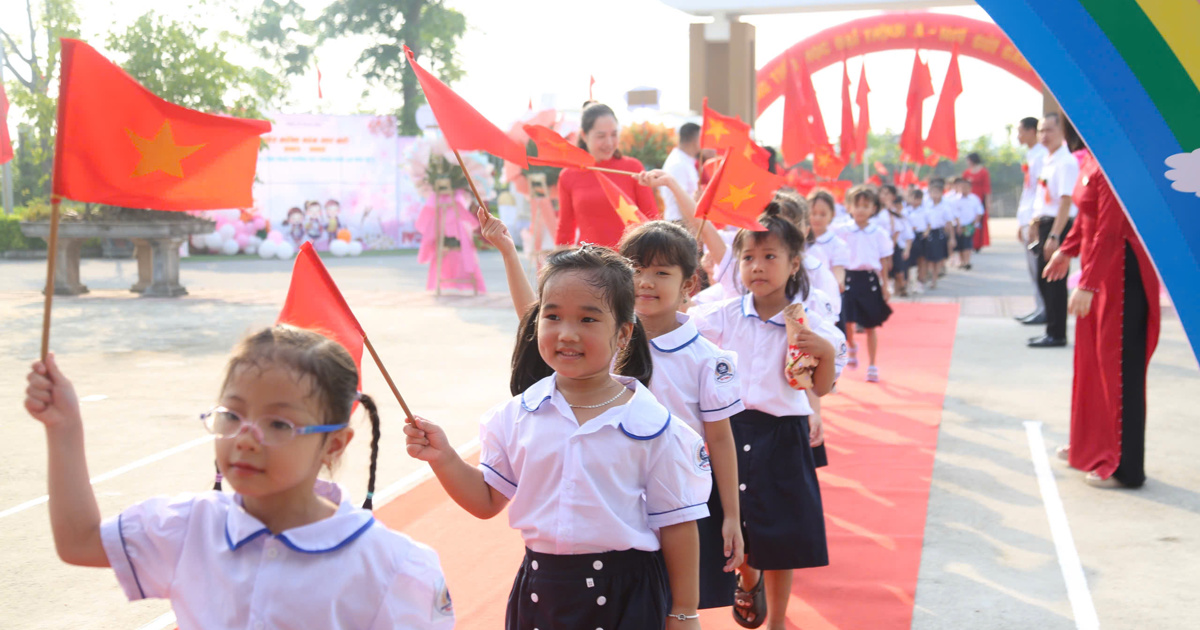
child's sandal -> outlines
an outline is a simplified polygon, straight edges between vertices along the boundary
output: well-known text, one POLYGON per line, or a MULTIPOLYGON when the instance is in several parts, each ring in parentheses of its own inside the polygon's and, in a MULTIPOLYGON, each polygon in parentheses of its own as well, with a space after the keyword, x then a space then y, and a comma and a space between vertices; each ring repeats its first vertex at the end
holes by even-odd
POLYGON ((764 588, 765 575, 760 572, 758 583, 748 591, 743 590, 740 586, 735 590, 735 602, 732 609, 732 613, 736 623, 745 628, 759 628, 766 620, 766 604, 764 588))

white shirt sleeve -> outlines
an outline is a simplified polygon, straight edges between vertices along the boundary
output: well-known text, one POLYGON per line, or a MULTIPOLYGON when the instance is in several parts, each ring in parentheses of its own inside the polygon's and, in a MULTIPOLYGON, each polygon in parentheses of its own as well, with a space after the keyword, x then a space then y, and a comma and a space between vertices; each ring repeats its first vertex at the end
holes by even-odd
POLYGON ((811 285, 807 303, 815 298, 817 306, 821 309, 822 314, 837 320, 840 314, 842 303, 839 287, 836 278, 830 269, 822 265, 822 267, 809 274, 811 285))
POLYGON ((878 250, 880 253, 880 259, 885 258, 890 256, 894 253, 895 245, 886 230, 879 229, 875 231, 875 238, 878 244, 878 250))
POLYGON ((380 630, 396 628, 410 628, 418 630, 449 630, 454 627, 455 620, 452 602, 436 551, 422 545, 412 545, 402 563, 406 570, 401 571, 393 581, 376 617, 370 626, 371 630, 380 630))
MULTIPOLYGON (((685 159, 672 159, 670 155, 663 165, 663 170, 671 175, 686 192, 689 187, 690 181, 695 172, 694 165, 689 165, 685 159), (692 174, 687 173, 688 169, 692 170, 692 174)), ((682 219, 681 211, 673 193, 668 189, 664 188, 661 193, 664 204, 663 219, 670 221, 682 219)))
POLYGON ((682 421, 676 418, 671 418, 665 434, 655 439, 655 449, 648 472, 645 492, 648 524, 653 530, 677 524, 701 519, 709 515, 707 503, 712 489, 711 465, 704 439, 682 421))
POLYGON ((706 362, 700 375, 699 408, 701 421, 712 422, 726 419, 746 409, 740 397, 740 379, 737 368, 737 356, 734 352, 724 351, 706 362))
POLYGON ((149 598, 168 598, 187 535, 188 526, 196 498, 196 494, 187 494, 174 497, 155 497, 132 506, 101 523, 102 543, 109 561, 125 594, 130 601, 149 598))
POLYGON ((831 265, 845 267, 849 265, 850 259, 850 251, 848 246, 844 239, 835 234, 832 244, 832 248, 831 265))
POLYGON ((688 309, 688 314, 700 334, 718 346, 722 346, 723 332, 725 327, 723 301, 704 304, 688 309))
POLYGON ((506 436, 511 426, 512 420, 509 416, 514 412, 508 409, 511 401, 494 409, 486 415, 481 422, 480 437, 481 449, 479 466, 486 482, 510 500, 515 494, 519 480, 511 465, 506 448, 508 440, 506 436))
POLYGON ((1056 213, 1059 201, 1063 196, 1071 196, 1080 171, 1078 162, 1074 155, 1068 154, 1065 159, 1060 160, 1053 172, 1052 204, 1056 213))
POLYGON ((839 379, 848 362, 849 356, 848 345, 844 334, 836 326, 837 319, 824 316, 819 310, 806 305, 806 311, 809 317, 808 325, 812 330, 832 344, 835 350, 835 380, 839 379))

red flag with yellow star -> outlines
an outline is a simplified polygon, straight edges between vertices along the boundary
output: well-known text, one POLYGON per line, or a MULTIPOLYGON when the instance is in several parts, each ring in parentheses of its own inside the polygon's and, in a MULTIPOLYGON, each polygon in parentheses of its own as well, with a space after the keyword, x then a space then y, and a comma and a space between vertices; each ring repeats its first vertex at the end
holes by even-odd
POLYGON ((589 152, 577 146, 571 144, 563 137, 549 128, 542 125, 523 125, 523 129, 534 143, 537 149, 537 156, 530 156, 528 160, 530 164, 566 168, 582 168, 595 165, 596 160, 589 152))
POLYGON ((846 162, 836 154, 830 144, 816 145, 813 155, 813 171, 819 176, 825 179, 832 180, 837 179, 846 166, 846 162))
POLYGON ((624 192, 605 174, 601 172, 595 172, 607 199, 612 205, 614 211, 626 226, 640 224, 649 220, 641 211, 636 204, 626 196, 624 192))
POLYGON ((750 127, 735 116, 727 116, 710 109, 707 104, 707 97, 705 97, 702 104, 703 117, 701 133, 701 147, 719 150, 732 149, 742 150, 750 135, 750 127))
POLYGON ((270 122, 207 114, 169 103, 150 92, 84 42, 63 38, 61 56, 62 70, 58 103, 54 185, 54 194, 77 201, 173 211, 235 208, 253 206, 251 194, 261 135, 271 130, 270 122))
POLYGON ((738 151, 729 151, 697 204, 696 217, 718 223, 731 225, 760 232, 766 229, 756 220, 765 207, 772 199, 776 190, 785 184, 785 179, 755 165, 738 151))

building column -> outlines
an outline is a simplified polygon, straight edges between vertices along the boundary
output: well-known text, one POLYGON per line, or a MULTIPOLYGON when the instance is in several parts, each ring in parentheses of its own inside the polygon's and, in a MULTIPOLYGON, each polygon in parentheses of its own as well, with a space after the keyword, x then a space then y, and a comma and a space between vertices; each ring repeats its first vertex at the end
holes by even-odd
POLYGON ((752 125, 755 119, 756 97, 755 27, 727 14, 716 14, 712 23, 693 23, 690 28, 690 109, 700 113, 704 97, 708 97, 710 107, 724 114, 737 116, 752 125))

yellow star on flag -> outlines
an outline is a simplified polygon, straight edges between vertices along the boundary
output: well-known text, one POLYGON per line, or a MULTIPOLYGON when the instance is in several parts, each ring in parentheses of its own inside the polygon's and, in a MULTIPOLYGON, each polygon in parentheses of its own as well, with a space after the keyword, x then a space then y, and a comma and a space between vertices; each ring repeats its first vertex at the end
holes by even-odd
POLYGON ((569 150, 572 146, 572 145, 564 139, 560 137, 553 137, 548 141, 551 146, 563 151, 569 150))
POLYGON ((180 162, 206 145, 205 144, 186 146, 179 145, 175 142, 169 121, 164 120, 163 124, 153 138, 148 139, 140 137, 130 129, 126 129, 127 134, 137 150, 141 154, 141 158, 130 177, 139 177, 159 171, 181 179, 184 175, 180 162))
POLYGON ((752 182, 744 187, 729 186, 727 196, 721 199, 719 203, 727 203, 731 204, 734 210, 737 210, 741 203, 758 196, 751 192, 756 182, 752 182))
POLYGON ((636 224, 641 223, 637 216, 637 207, 629 203, 623 195, 618 198, 618 204, 615 210, 622 220, 627 225, 636 224))
POLYGON ((748 142, 745 146, 743 154, 748 160, 753 160, 754 155, 753 146, 748 142))
POLYGON ((720 142, 723 135, 728 135, 730 132, 721 121, 713 119, 709 124, 708 129, 704 135, 713 136, 716 142, 720 142))

